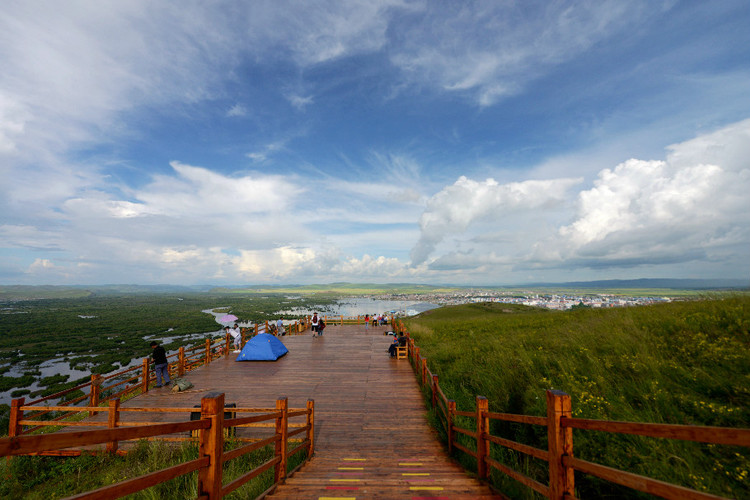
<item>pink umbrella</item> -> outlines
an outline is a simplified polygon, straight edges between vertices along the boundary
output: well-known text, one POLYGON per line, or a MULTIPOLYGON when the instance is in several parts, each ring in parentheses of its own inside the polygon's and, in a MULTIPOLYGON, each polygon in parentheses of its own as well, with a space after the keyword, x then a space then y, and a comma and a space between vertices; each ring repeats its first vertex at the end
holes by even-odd
POLYGON ((234 315, 230 314, 226 314, 219 319, 219 322, 224 323, 229 323, 237 320, 238 318, 234 315))

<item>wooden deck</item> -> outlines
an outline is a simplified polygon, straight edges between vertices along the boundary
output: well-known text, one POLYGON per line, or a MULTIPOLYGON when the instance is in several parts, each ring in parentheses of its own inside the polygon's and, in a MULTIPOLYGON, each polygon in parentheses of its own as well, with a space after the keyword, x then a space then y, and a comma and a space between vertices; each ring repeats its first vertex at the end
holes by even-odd
MULTIPOLYGON (((425 407, 414 375, 408 361, 390 359, 386 351, 393 337, 382 335, 387 327, 346 326, 327 326, 324 337, 314 338, 309 334, 281 338, 290 352, 275 362, 235 362, 236 353, 185 375, 196 387, 184 393, 173 393, 167 388, 156 389, 126 402, 122 407, 193 407, 209 392, 224 392, 226 403, 236 403, 238 407, 273 408, 278 397, 288 396, 289 408, 304 408, 308 399, 315 400, 315 457, 276 491, 270 498, 287 499, 314 498, 434 498, 495 498, 487 487, 471 477, 448 457, 425 418, 425 407)), ((179 414, 162 414, 158 419, 177 419, 179 414)), ((131 413, 122 412, 122 420, 127 420, 131 413)))

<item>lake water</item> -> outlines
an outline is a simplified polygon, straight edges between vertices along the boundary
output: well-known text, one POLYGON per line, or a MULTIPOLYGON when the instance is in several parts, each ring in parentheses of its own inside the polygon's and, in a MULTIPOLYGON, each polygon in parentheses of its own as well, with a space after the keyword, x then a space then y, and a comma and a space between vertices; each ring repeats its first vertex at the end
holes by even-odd
POLYGON ((332 315, 355 316, 369 314, 371 315, 395 313, 404 316, 409 316, 440 307, 439 305, 427 302, 408 300, 391 300, 356 297, 339 299, 335 304, 333 304, 314 309, 306 308, 295 308, 279 311, 280 314, 288 314, 309 315, 315 312, 325 315, 332 315))

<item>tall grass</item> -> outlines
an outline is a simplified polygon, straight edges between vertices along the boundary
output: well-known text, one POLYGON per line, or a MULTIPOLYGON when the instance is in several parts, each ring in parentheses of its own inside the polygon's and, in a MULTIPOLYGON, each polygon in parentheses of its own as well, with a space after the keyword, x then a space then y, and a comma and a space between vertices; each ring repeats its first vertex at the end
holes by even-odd
MULTIPOLYGON (((0 463, 0 499, 46 500, 70 496, 139 476, 198 458, 198 446, 192 443, 177 445, 163 442, 142 440, 126 456, 108 455, 83 455, 79 457, 44 457, 22 456, 0 463)), ((198 497, 197 484, 197 472, 192 472, 126 497, 133 500, 157 500, 194 498, 198 497)), ((274 454, 273 446, 269 446, 230 461, 223 467, 223 485, 228 483, 273 458, 274 454)), ((248 500, 256 498, 273 484, 273 467, 238 489, 225 498, 240 500, 248 500)), ((306 457, 304 451, 289 458, 288 470, 296 467, 306 457)), ((240 444, 230 440, 225 443, 225 451, 236 447, 240 444)))
MULTIPOLYGON (((538 415, 546 415, 545 389, 561 389, 572 397, 574 416, 601 419, 750 428, 750 297, 734 297, 615 309, 582 309, 559 312, 495 303, 475 304, 431 310, 405 322, 448 397, 456 400, 459 409, 473 409, 476 394, 488 397, 491 411, 538 415)), ((584 431, 574 431, 574 454, 578 457, 704 491, 738 498, 749 497, 748 475, 750 456, 747 449, 584 431)), ((493 433, 546 449, 546 429, 526 425, 494 422, 493 433)), ((635 493, 577 474, 577 489, 582 498, 640 497, 635 493)), ((546 465, 494 446, 493 456, 546 483, 546 465)), ((514 485, 510 494, 516 498, 535 498, 534 493, 514 485)), ((507 485, 505 478, 497 477, 498 484, 507 485)), ((475 466, 463 455, 468 467, 475 466)))

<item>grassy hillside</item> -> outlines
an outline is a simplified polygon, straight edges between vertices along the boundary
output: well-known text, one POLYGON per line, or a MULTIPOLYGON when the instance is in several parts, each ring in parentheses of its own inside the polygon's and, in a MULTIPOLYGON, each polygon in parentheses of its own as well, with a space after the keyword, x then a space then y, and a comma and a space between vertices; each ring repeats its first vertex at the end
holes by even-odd
MULTIPOLYGON (((476 394, 488 397, 491 411, 545 415, 545 389, 561 389, 572 396, 574 416, 602 419, 739 427, 750 427, 750 298, 737 296, 732 298, 683 302, 644 307, 598 310, 592 309, 558 312, 490 303, 441 308, 429 311, 405 322, 448 397, 456 400, 459 409, 473 409, 476 394)), ((738 498, 750 496, 748 481, 750 450, 590 432, 574 431, 575 456, 702 490, 738 498)), ((615 488, 578 474, 577 487, 582 498, 635 495, 632 491, 615 488)), ((545 432, 518 424, 497 426, 492 432, 545 448, 545 432)), ((509 452, 495 456, 546 483, 546 467, 534 459, 526 460, 509 452)), ((515 498, 534 498, 524 489, 510 489, 515 498)))

